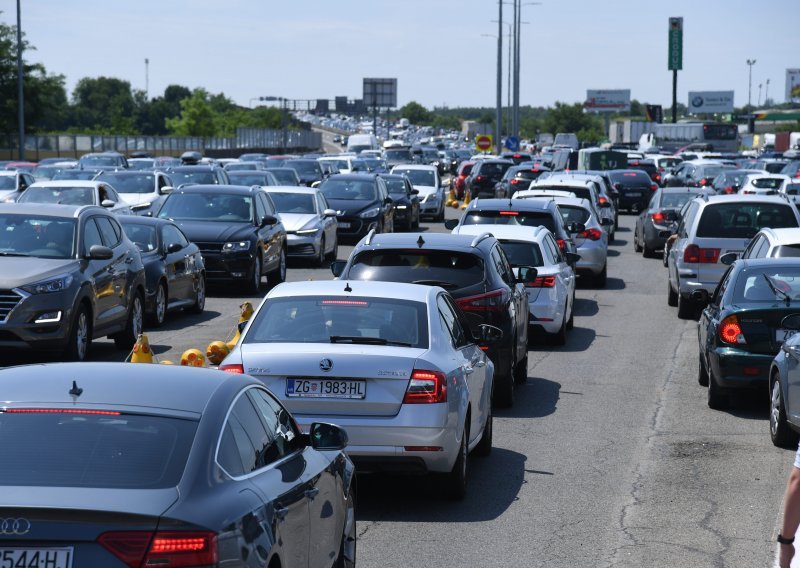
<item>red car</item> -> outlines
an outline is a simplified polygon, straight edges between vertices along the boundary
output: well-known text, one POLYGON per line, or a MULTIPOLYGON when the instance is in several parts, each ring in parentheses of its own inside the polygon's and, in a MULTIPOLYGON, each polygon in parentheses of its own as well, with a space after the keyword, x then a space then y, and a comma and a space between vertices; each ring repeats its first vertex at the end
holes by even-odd
POLYGON ((460 200, 464 198, 465 190, 465 181, 471 172, 475 162, 465 161, 460 164, 457 172, 453 179, 455 194, 456 192, 456 198, 460 200))

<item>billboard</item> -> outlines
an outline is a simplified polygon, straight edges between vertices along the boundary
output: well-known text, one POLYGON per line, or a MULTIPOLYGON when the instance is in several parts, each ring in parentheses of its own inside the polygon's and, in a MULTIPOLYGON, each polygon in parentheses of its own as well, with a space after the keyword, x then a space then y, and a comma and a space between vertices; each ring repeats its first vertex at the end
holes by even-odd
POLYGON ((785 101, 789 103, 800 103, 800 69, 796 68, 786 70, 786 96, 785 101))
POLYGON ((587 90, 586 100, 583 104, 584 109, 591 112, 628 112, 630 109, 630 89, 619 89, 617 90, 587 90))
POLYGON ((688 96, 688 112, 691 114, 716 113, 732 113, 734 109, 734 91, 689 91, 688 96))
POLYGON ((368 107, 391 108, 397 107, 397 78, 363 78, 363 98, 364 104, 368 107))

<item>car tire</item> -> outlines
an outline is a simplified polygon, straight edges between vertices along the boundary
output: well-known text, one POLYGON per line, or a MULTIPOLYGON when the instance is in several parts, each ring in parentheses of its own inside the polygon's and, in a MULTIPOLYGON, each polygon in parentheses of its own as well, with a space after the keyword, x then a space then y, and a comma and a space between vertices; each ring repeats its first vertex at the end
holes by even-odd
POLYGON ((334 242, 334 244, 332 250, 327 255, 327 259, 331 260, 332 261, 337 260, 338 254, 338 237, 335 237, 334 242))
POLYGON ((83 304, 79 304, 76 314, 71 326, 67 345, 64 351, 64 360, 81 362, 85 361, 88 355, 92 339, 92 323, 88 308, 83 304))
MULTIPOLYGON (((558 331, 554 334, 550 335, 551 343, 557 346, 561 346, 565 345, 567 338, 567 330, 566 317, 562 319, 562 323, 558 331)), ((566 315, 566 303, 565 305, 565 317, 566 315)))
POLYGON ((418 230, 420 226, 420 220, 421 214, 418 208, 416 217, 414 221, 413 228, 413 229, 418 230))
POLYGON ((517 384, 522 384, 526 383, 527 379, 528 371, 528 356, 527 351, 523 359, 516 364, 514 371, 514 382, 517 384))
POLYGON ((698 354, 698 382, 700 386, 709 386, 709 375, 704 363, 703 359, 702 354, 698 354))
POLYGON ((776 372, 773 376, 771 388, 770 415, 769 419, 770 435, 773 444, 778 447, 790 449, 796 448, 798 443, 798 433, 792 430, 787 421, 785 406, 781 387, 776 372))
POLYGON ((347 496, 347 505, 344 524, 339 553, 337 558, 334 564, 334 568, 355 568, 356 564, 357 540, 356 509, 356 500, 357 496, 355 488, 356 479, 355 476, 351 482, 351 486, 347 496))
POLYGON ((157 328, 162 326, 166 318, 167 304, 167 292, 166 285, 162 280, 158 285, 155 298, 155 307, 153 312, 148 319, 152 326, 157 328))
POLYGON ((672 307, 678 306, 678 294, 673 289, 668 279, 667 281, 668 293, 667 300, 667 304, 672 307))
POLYGON ((196 292, 195 303, 187 309, 190 313, 199 314, 203 313, 206 300, 206 284, 204 275, 201 274, 198 283, 196 292))
POLYGON ((323 266, 326 260, 325 245, 325 239, 326 238, 322 237, 320 244, 319 252, 314 262, 315 266, 319 267, 323 266))
POLYGON ((474 455, 481 457, 489 456, 491 453, 493 441, 492 442, 493 434, 493 418, 491 408, 489 408, 485 426, 484 424, 483 435, 473 451, 474 455))
POLYGON ((696 304, 691 300, 678 293, 677 296, 677 314, 679 319, 695 319, 696 309, 696 304))
POLYGON ((593 281, 594 279, 594 284, 596 288, 605 288, 607 283, 607 262, 603 267, 600 273, 594 276, 593 281))
POLYGON ((709 408, 716 410, 723 410, 729 407, 729 399, 727 394, 723 388, 718 385, 711 369, 709 367, 708 371, 709 377, 709 381, 707 393, 707 404, 709 408))
POLYGON ((467 480, 468 439, 469 433, 465 423, 462 438, 458 453, 458 456, 451 471, 444 476, 443 483, 443 493, 449 498, 455 500, 460 500, 465 497, 467 480))
POLYGON ((633 237, 634 252, 638 253, 642 252, 642 247, 638 239, 638 231, 635 231, 633 237))
POLYGON ((566 325, 567 330, 572 330, 574 327, 574 311, 575 295, 573 291, 572 303, 570 309, 570 316, 568 320, 567 321, 567 327, 566 325))
POLYGON ((284 248, 281 248, 279 262, 278 267, 269 274, 268 277, 270 284, 275 285, 282 283, 286 280, 287 264, 286 256, 286 252, 284 248))
POLYGON ((246 291, 253 294, 258 294, 261 288, 262 274, 262 266, 261 261, 262 257, 261 250, 257 248, 256 256, 253 261, 248 279, 245 285, 246 291))
POLYGON ((643 240, 642 249, 642 253, 644 258, 654 258, 656 257, 656 253, 655 249, 648 247, 647 244, 646 240, 643 240))
POLYGON ((512 362, 512 367, 507 376, 496 376, 494 383, 495 392, 494 393, 494 399, 498 406, 505 408, 513 407, 515 394, 514 392, 515 384, 515 367, 512 362))
POLYGON ((113 338, 116 348, 122 350, 131 350, 143 329, 143 324, 144 312, 142 294, 139 292, 135 292, 127 315, 127 319, 125 327, 123 331, 113 335, 113 338))

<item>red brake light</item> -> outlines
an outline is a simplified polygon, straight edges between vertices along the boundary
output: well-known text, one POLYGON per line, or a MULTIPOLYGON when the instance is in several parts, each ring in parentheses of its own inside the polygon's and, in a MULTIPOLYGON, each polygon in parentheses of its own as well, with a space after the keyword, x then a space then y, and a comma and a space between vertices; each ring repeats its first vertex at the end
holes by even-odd
POLYGON ((733 187, 731 186, 729 186, 724 188, 724 192, 727 194, 732 194, 735 192, 733 187))
POLYGON ((154 533, 144 531, 105 532, 97 540, 106 549, 132 568, 148 565, 155 565, 173 568, 216 564, 218 560, 216 534, 208 531, 161 531, 154 533))
POLYGON ((219 366, 219 370, 230 373, 237 374, 244 374, 243 365, 241 364, 226 364, 219 366))
POLYGON ((480 175, 476 176, 475 181, 480 182, 485 180, 487 178, 483 177, 485 176, 480 175))
POLYGON ((746 344, 746 341, 744 337, 736 315, 730 315, 722 320, 719 330, 719 337, 724 342, 734 344, 746 344))
POLYGON ((86 409, 69 409, 47 408, 7 408, 3 412, 11 414, 64 414, 97 415, 119 416, 122 413, 115 411, 92 410, 86 409))
POLYGON ((557 239, 556 241, 559 248, 562 252, 565 252, 566 248, 566 241, 563 239, 557 239))
POLYGON ((515 216, 519 215, 519 212, 515 211, 501 211, 498 213, 502 216, 515 216))
POLYGON ((655 223, 659 223, 664 222, 665 218, 665 217, 662 212, 657 212, 651 215, 651 217, 653 222, 655 223))
POLYGON ((581 232, 579 236, 594 241, 600 240, 602 237, 602 232, 595 228, 591 228, 581 232))
POLYGON ((651 189, 652 191, 656 191, 658 189, 658 185, 656 184, 651 184, 651 189))
POLYGON ((717 263, 721 249, 717 248, 701 248, 698 246, 693 244, 686 247, 683 258, 684 262, 689 263, 704 263, 713 264, 717 263))
POLYGON ((661 177, 662 176, 658 173, 655 173, 653 177, 654 180, 656 181, 660 181, 661 177))
POLYGON ((701 179, 699 183, 700 186, 704 186, 707 185, 708 181, 705 179, 701 179))
POLYGON ((369 306, 369 302, 365 301, 355 300, 322 300, 321 305, 335 305, 358 306, 369 306))
POLYGON ((555 276, 539 276, 531 282, 527 282, 526 285, 527 287, 540 288, 551 288, 555 286, 555 282, 556 280, 555 276))
POLYGON ((516 178, 515 178, 510 181, 510 182, 512 185, 516 185, 520 183, 520 180, 516 178))
POLYGON ((446 378, 444 373, 438 371, 414 370, 408 385, 403 401, 404 404, 420 404, 439 403, 447 401, 447 393, 446 378))
POLYGON ((510 292, 506 289, 499 289, 487 293, 458 299, 457 303, 462 310, 469 311, 483 312, 488 311, 502 311, 510 298, 510 292))
POLYGON ((600 204, 604 204, 607 203, 607 199, 605 197, 601 196, 598 200, 600 204))

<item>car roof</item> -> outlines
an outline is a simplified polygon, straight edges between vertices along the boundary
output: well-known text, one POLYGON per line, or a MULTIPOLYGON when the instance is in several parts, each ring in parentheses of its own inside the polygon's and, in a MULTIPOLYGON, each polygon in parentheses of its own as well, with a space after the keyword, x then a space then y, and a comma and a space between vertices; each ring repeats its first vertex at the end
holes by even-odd
POLYGON ((521 225, 490 225, 475 224, 471 225, 459 225, 455 230, 457 235, 469 235, 476 236, 487 232, 500 241, 509 240, 535 242, 539 242, 545 232, 550 232, 543 226, 538 226, 534 227, 521 225))
POLYGON ((106 182, 101 180, 97 181, 91 180, 49 180, 45 181, 37 181, 29 187, 81 187, 96 188, 99 184, 110 185, 106 182))
POLYGON ((90 209, 96 212, 109 212, 104 208, 93 205, 74 205, 62 204, 40 203, 0 203, 0 214, 15 214, 35 216, 48 216, 68 218, 77 218, 83 210, 90 209))
POLYGON ((431 165, 413 164, 400 164, 393 167, 392 170, 393 172, 395 169, 412 170, 438 171, 437 170, 436 166, 431 165))
POLYGON ((743 268, 751 268, 772 267, 779 265, 800 266, 800 258, 794 257, 787 257, 783 258, 762 258, 738 259, 737 262, 742 263, 743 268))
POLYGON ((267 294, 267 298, 271 298, 326 295, 327 296, 387 298, 400 298, 414 301, 427 302, 435 287, 423 285, 389 282, 350 280, 321 280, 286 283, 278 285, 267 294))
POLYGON ((263 188, 267 193, 271 193, 275 192, 284 193, 306 194, 313 195, 319 193, 319 189, 315 188, 295 186, 269 186, 263 188))
POLYGON ((774 245, 795 244, 800 243, 800 228, 773 228, 765 227, 760 230, 759 233, 765 234, 774 245))
POLYGON ((781 196, 757 195, 745 195, 733 194, 729 195, 712 195, 702 198, 696 198, 706 205, 737 202, 740 203, 750 203, 757 202, 790 205, 786 198, 781 196))
POLYGON ((260 188, 260 186, 225 185, 207 184, 187 184, 176 189, 170 194, 181 193, 220 193, 246 195, 252 194, 255 188, 260 188))
POLYGON ((366 172, 362 173, 335 174, 328 177, 326 181, 334 179, 339 180, 373 180, 379 175, 372 173, 367 173, 366 172))
POLYGON ((538 189, 532 189, 516 191, 512 199, 546 198, 559 197, 565 198, 574 197, 575 193, 564 190, 538 189))
MULTIPOLYGON (((387 233, 374 235, 370 239, 364 238, 356 245, 356 250, 364 247, 377 248, 435 249, 440 250, 448 250, 471 251, 475 249, 473 245, 475 238, 471 236, 456 235, 449 233, 387 233)), ((475 245, 481 245, 481 241, 475 245)))
POLYGON ((478 209, 491 210, 510 210, 533 211, 546 210, 551 208, 553 202, 550 198, 543 197, 541 198, 513 199, 475 199, 471 201, 467 211, 478 209))
POLYGON ((0 170, 0 176, 7 177, 14 176, 24 172, 19 172, 15 170, 0 170))
POLYGON ((164 218, 152 217, 148 217, 140 215, 125 215, 117 217, 117 218, 120 223, 124 225, 127 224, 134 224, 154 226, 171 225, 176 225, 172 220, 164 218))
POLYGON ((213 394, 223 385, 233 382, 244 386, 248 384, 260 384, 257 380, 245 375, 233 375, 210 369, 176 366, 102 362, 83 362, 79 363, 57 363, 17 366, 0 370, 0 383, 4 401, 14 403, 18 402, 25 406, 60 405, 91 407, 100 406, 141 411, 161 409, 171 413, 187 413, 202 414, 213 394), (76 396, 69 394, 74 383, 82 392, 76 396))

